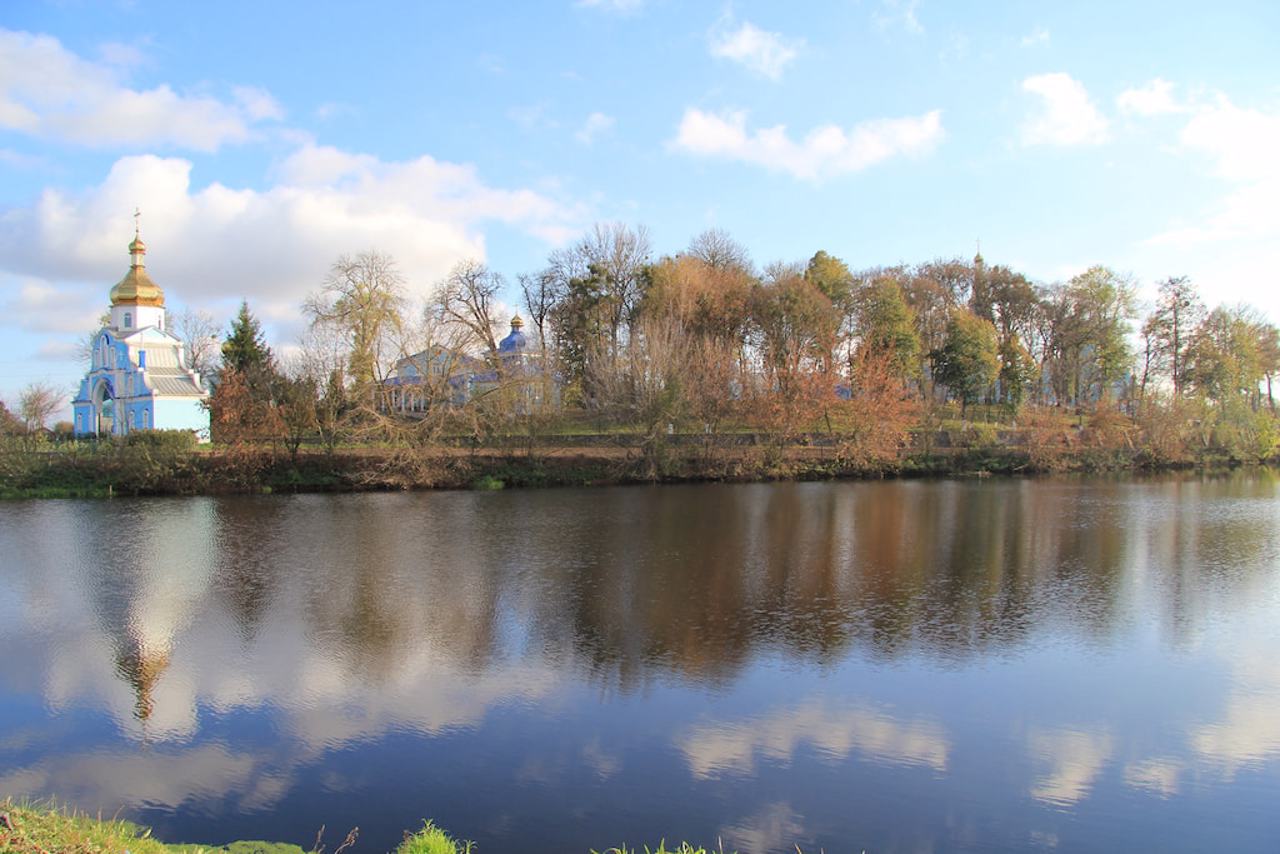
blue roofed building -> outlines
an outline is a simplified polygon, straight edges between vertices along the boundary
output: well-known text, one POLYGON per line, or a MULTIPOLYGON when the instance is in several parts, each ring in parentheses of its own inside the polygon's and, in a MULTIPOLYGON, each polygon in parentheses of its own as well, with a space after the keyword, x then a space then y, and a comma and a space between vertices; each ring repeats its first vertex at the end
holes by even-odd
POLYGON ((131 265, 127 274, 110 290, 110 315, 108 323, 94 336, 90 367, 73 402, 74 431, 78 437, 123 436, 138 430, 169 429, 193 430, 203 441, 209 438, 209 414, 203 403, 209 395, 197 374, 188 367, 183 342, 168 330, 163 290, 149 277, 144 264, 145 245, 137 233, 129 246, 131 265))

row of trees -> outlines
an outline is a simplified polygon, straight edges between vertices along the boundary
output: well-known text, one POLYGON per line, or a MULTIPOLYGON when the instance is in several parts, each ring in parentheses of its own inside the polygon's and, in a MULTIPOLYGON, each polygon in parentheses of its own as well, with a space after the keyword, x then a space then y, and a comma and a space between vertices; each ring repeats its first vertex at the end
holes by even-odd
POLYGON ((1246 418, 1274 409, 1272 379, 1280 363, 1277 328, 1248 307, 1206 309, 1193 284, 1180 277, 1159 284, 1157 302, 1140 321, 1134 281, 1100 265, 1062 283, 1040 285, 1008 267, 958 259, 857 270, 822 250, 803 263, 774 263, 757 270, 745 248, 717 229, 700 234, 682 253, 655 258, 646 229, 603 223, 514 283, 532 344, 516 364, 500 355, 498 342, 509 318, 502 300, 510 291, 502 275, 475 261, 457 265, 423 306, 412 306, 393 259, 375 252, 338 259, 320 290, 303 304, 311 329, 293 357, 277 364, 245 304, 225 341, 214 406, 215 433, 224 439, 242 435, 301 437, 392 436, 428 443, 448 430, 496 431, 575 414, 635 428, 656 449, 674 429, 713 435, 733 426, 763 431, 782 444, 813 430, 849 438, 849 452, 876 458, 895 450, 909 428, 949 403, 997 405, 1012 420, 1026 403, 1076 412, 1113 409, 1137 418, 1142 411, 1195 401, 1215 417, 1246 418), (398 416, 386 379, 408 355, 428 354, 443 369, 419 377, 416 391, 424 402, 409 420, 398 416), (459 395, 460 382, 480 364, 495 378, 479 394, 459 395), (544 386, 537 395, 510 393, 533 383, 544 386))

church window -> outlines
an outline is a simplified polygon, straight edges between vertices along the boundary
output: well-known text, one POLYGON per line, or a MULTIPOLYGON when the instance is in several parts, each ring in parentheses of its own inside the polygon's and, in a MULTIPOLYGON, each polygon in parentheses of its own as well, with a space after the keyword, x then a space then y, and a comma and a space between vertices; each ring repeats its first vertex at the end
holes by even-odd
POLYGON ((146 367, 146 352, 142 350, 138 350, 138 365, 141 369, 146 367))
POLYGON ((151 414, 149 408, 143 408, 143 427, 149 429, 151 426, 151 414))
POLYGON ((133 429, 135 421, 135 412, 131 409, 127 411, 127 424, 129 429, 133 429))
POLYGON ((132 314, 127 311, 124 315, 124 326, 127 328, 131 328, 133 324, 132 321, 132 314))

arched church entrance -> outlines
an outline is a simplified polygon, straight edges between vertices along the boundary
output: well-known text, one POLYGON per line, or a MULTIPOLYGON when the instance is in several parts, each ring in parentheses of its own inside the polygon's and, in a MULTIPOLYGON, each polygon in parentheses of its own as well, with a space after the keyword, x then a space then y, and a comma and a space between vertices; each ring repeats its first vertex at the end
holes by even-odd
POLYGON ((112 434, 115 416, 115 410, 112 387, 109 381, 103 380, 96 386, 93 397, 94 410, 97 414, 97 432, 99 436, 112 434))

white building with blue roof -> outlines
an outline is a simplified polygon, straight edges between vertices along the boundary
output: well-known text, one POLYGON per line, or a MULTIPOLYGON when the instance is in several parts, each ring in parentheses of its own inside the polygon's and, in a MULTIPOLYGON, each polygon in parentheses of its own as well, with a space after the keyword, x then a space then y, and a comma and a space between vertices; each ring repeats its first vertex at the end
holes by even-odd
POLYGON ((188 367, 182 340, 167 330, 163 291, 149 276, 144 265, 145 245, 137 234, 129 246, 131 269, 110 291, 110 322, 95 335, 90 368, 73 402, 74 426, 76 436, 123 436, 138 430, 167 429, 189 429, 205 440, 209 435, 209 414, 202 402, 209 396, 198 375, 188 367))

